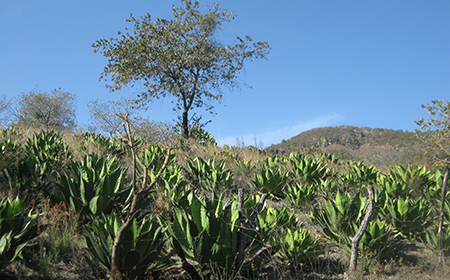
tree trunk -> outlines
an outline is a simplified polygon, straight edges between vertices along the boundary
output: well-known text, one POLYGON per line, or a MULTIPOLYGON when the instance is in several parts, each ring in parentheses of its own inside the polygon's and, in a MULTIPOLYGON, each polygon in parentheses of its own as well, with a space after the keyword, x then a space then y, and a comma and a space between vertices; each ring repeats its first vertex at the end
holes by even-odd
POLYGON ((438 264, 443 263, 445 263, 444 258, 443 246, 442 235, 442 228, 444 217, 444 204, 446 192, 446 188, 448 179, 449 169, 448 164, 446 164, 445 169, 445 173, 442 188, 440 204, 440 213, 438 231, 437 235, 438 249, 439 257, 438 264))
POLYGON ((351 257, 349 269, 349 274, 351 274, 356 271, 357 266, 358 250, 358 246, 359 242, 366 230, 367 229, 368 223, 373 214, 375 206, 374 201, 374 191, 373 186, 369 185, 367 188, 369 193, 369 205, 364 219, 358 231, 352 240, 351 257))
POLYGON ((186 109, 185 108, 182 114, 182 127, 181 127, 183 135, 184 138, 187 139, 189 138, 188 118, 188 110, 186 109))

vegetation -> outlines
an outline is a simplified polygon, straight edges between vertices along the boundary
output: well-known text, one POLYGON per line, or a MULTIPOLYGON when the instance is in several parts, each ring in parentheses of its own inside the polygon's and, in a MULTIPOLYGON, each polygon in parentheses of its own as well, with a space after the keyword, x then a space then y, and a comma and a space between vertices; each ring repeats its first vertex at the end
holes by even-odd
POLYGON ((222 23, 230 21, 234 18, 234 14, 220 8, 218 3, 206 13, 200 13, 198 0, 194 2, 183 0, 180 7, 173 7, 173 13, 174 19, 157 19, 153 23, 149 14, 144 15, 139 20, 131 16, 127 21, 134 24, 134 32, 123 34, 121 39, 102 39, 93 44, 95 52, 99 51, 109 59, 108 63, 100 78, 110 75, 113 84, 108 86, 113 91, 121 89, 129 84, 142 83, 147 90, 138 94, 136 101, 141 107, 154 98, 173 97, 174 109, 180 113, 180 123, 182 134, 185 138, 189 138, 189 118, 188 114, 192 109, 205 106, 208 111, 212 110, 211 100, 222 100, 221 87, 226 86, 232 88, 238 85, 237 77, 243 66, 245 61, 257 58, 265 58, 269 51, 268 42, 257 42, 250 46, 252 39, 248 35, 244 39, 237 37, 239 43, 234 45, 225 45, 219 42, 216 36, 222 23))
POLYGON ((118 134, 125 134, 125 129, 122 116, 127 113, 130 120, 131 129, 132 129, 136 137, 144 138, 153 143, 163 144, 172 138, 176 138, 176 133, 174 127, 169 123, 164 123, 155 121, 148 118, 143 118, 138 115, 138 110, 133 106, 134 102, 130 99, 123 99, 123 98, 118 101, 112 101, 102 102, 99 100, 92 100, 88 103, 91 119, 90 131, 96 133, 107 133, 110 137, 114 137, 118 134))
POLYGON ((1 126, 5 125, 7 120, 8 120, 8 116, 5 115, 5 114, 10 108, 10 100, 8 100, 5 96, 1 96, 3 97, 0 97, 0 126, 1 126))
MULTIPOLYGON (((416 133, 430 148, 431 153, 421 154, 424 145, 409 132, 353 127, 325 128, 312 130, 263 151, 255 147, 217 147, 215 140, 199 122, 201 117, 189 121, 188 114, 193 108, 205 106, 211 111, 210 101, 222 99, 221 86, 237 86, 237 77, 247 59, 265 58, 269 51, 268 42, 253 43, 248 36, 237 44, 224 46, 214 38, 222 23, 232 20, 234 15, 216 5, 203 15, 199 11, 199 2, 182 1, 182 6, 173 8, 174 20, 158 19, 153 23, 148 14, 138 19, 131 17, 128 21, 134 23, 134 33, 122 35, 121 39, 99 40, 92 47, 110 59, 101 77, 110 75, 112 92, 129 84, 141 83, 147 90, 132 100, 101 104, 98 100, 90 103, 94 129, 109 133, 109 137, 93 133, 75 134, 74 95, 57 88, 50 93, 34 91, 20 96, 16 107, 14 124, 0 132, 0 277, 15 279, 251 279, 346 279, 345 272, 362 279, 385 278, 448 278, 450 271, 445 260, 450 252, 450 204, 448 200, 449 118, 450 102, 435 101, 425 107, 431 118, 417 121, 421 130, 416 133), (168 126, 134 116, 135 105, 143 106, 153 98, 162 98, 168 95, 175 97, 175 110, 180 112, 181 140, 168 126), (355 253, 359 251, 360 265, 355 273, 355 253), (349 268, 350 247, 353 260, 349 268)), ((9 104, 4 98, 0 103, 0 114, 9 104)))
POLYGON ((41 92, 36 89, 27 93, 22 93, 17 100, 17 107, 12 111, 14 116, 13 123, 19 127, 39 129, 51 129, 62 130, 62 131, 74 129, 76 125, 75 104, 76 96, 69 92, 59 88, 51 91, 50 93, 46 92, 41 92))
POLYGON ((367 207, 366 185, 374 184, 376 210, 359 244, 361 278, 364 274, 380 276, 380 270, 402 276, 401 267, 422 263, 420 273, 446 276, 446 269, 431 265, 441 245, 445 254, 450 253, 449 241, 450 207, 446 200, 443 228, 441 233, 442 245, 438 242, 436 217, 439 210, 439 190, 444 176, 441 169, 425 170, 421 167, 394 165, 388 173, 358 162, 345 161, 326 154, 291 154, 286 157, 251 148, 221 147, 196 141, 182 141, 169 150, 151 144, 143 138, 133 138, 128 125, 122 139, 110 139, 94 134, 71 135, 48 130, 34 133, 24 130, 4 130, 1 137, 3 169, 0 179, 3 199, 0 208, 4 230, 12 233, 3 234, 2 274, 9 277, 59 279, 65 278, 156 279, 176 278, 189 279, 227 279, 239 277, 250 279, 296 279, 304 277, 310 279, 339 279, 348 267, 350 242, 360 223, 367 207), (34 169, 24 169, 29 160, 34 169), (6 211, 14 203, 16 211, 6 211), (339 255, 329 254, 334 249, 339 255))
POLYGON ((415 122, 421 127, 416 132, 417 136, 426 143, 433 155, 434 160, 438 161, 439 164, 444 165, 448 165, 450 162, 450 101, 445 102, 444 100, 433 100, 431 106, 430 104, 422 106, 430 116, 427 120, 423 118, 415 122))

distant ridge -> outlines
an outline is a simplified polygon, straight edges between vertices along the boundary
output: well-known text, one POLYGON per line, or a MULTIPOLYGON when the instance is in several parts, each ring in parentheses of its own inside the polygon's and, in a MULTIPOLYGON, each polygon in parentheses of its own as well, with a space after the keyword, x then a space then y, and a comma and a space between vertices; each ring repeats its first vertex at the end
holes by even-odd
POLYGON ((413 132, 379 128, 375 128, 347 126, 340 126, 338 127, 327 127, 317 128, 303 132, 295 136, 288 140, 283 140, 281 144, 272 145, 266 149, 269 151, 279 153, 288 153, 292 151, 299 151, 307 149, 318 149, 324 152, 333 154, 341 160, 348 160, 361 161, 368 165, 373 165, 383 169, 388 169, 390 165, 397 164, 405 165, 410 164, 424 164, 427 162, 421 157, 426 146, 417 138, 413 132))

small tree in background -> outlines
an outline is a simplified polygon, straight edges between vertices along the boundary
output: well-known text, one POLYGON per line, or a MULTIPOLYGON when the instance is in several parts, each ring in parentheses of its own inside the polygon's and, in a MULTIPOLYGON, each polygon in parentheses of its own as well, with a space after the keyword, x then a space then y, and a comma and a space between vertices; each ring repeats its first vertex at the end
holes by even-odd
POLYGON ((445 169, 445 173, 442 186, 441 198, 439 211, 440 213, 437 237, 439 256, 439 263, 444 263, 444 255, 442 235, 444 215, 444 205, 446 193, 446 188, 449 174, 450 154, 450 102, 442 100, 431 100, 432 104, 422 105, 429 115, 427 119, 422 118, 415 123, 421 127, 415 130, 417 136, 427 143, 430 150, 431 151, 437 165, 443 165, 445 169))
POLYGON ((142 84, 148 90, 138 93, 136 103, 143 106, 153 99, 164 98, 168 95, 174 96, 174 110, 181 113, 181 126, 182 134, 185 138, 189 138, 189 119, 188 114, 192 109, 206 106, 207 110, 213 109, 209 102, 222 99, 221 87, 233 88, 239 85, 238 76, 243 67, 245 61, 260 58, 265 58, 270 50, 268 42, 262 42, 252 43, 251 37, 237 38, 238 43, 234 45, 225 45, 218 41, 217 34, 223 22, 229 22, 234 18, 234 14, 220 8, 218 3, 206 13, 202 14, 199 10, 199 2, 181 0, 181 7, 173 7, 174 20, 158 19, 152 23, 149 13, 138 19, 131 17, 126 21, 134 23, 134 32, 123 34, 121 39, 102 39, 93 44, 94 52, 100 51, 109 61, 99 79, 109 75, 113 84, 108 86, 111 91, 119 90, 130 84, 142 84))
POLYGON ((47 129, 54 129, 63 131, 68 130, 73 130, 76 126, 76 117, 75 113, 76 109, 75 105, 76 95, 59 88, 51 91, 50 93, 46 92, 40 92, 39 90, 35 89, 27 93, 22 93, 18 98, 16 108, 12 110, 12 114, 14 117, 13 124, 24 128, 47 129))
POLYGON ((427 144, 430 151, 434 157, 435 162, 441 165, 448 165, 450 162, 450 101, 445 102, 445 100, 431 100, 432 104, 422 105, 429 117, 427 119, 423 118, 415 122, 421 128, 415 130, 417 136, 427 144))
POLYGON ((119 116, 127 113, 133 115, 137 112, 132 105, 132 101, 129 99, 123 99, 123 98, 117 101, 110 101, 102 102, 98 99, 89 101, 88 106, 89 110, 91 123, 92 123, 91 130, 103 132, 108 133, 110 137, 114 137, 117 131, 123 133, 122 128, 122 120, 119 116))
POLYGON ((2 96, 1 98, 0 96, 0 126, 3 126, 6 121, 8 120, 8 116, 4 116, 6 115, 4 113, 10 109, 10 100, 7 99, 6 96, 2 96))
POLYGON ((148 118, 137 116, 137 109, 133 106, 134 102, 130 99, 121 99, 117 101, 110 101, 102 102, 98 100, 91 100, 88 104, 92 123, 91 130, 95 132, 100 131, 106 133, 111 137, 117 136, 117 131, 121 134, 125 134, 122 116, 126 114, 128 115, 130 124, 134 137, 143 138, 153 143, 158 143, 162 144, 174 138, 176 134, 172 125, 168 123, 159 122, 148 118))

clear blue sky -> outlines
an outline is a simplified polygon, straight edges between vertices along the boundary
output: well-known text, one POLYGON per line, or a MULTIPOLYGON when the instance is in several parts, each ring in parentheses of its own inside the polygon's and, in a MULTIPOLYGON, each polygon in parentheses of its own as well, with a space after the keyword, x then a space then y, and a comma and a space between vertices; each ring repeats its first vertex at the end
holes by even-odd
MULTIPOLYGON (((215 104, 217 114, 205 128, 223 143, 234 144, 237 138, 243 139, 246 145, 255 144, 255 138, 266 146, 286 140, 306 130, 317 127, 347 125, 409 130, 417 128, 413 121, 426 116, 421 106, 435 99, 450 99, 450 1, 380 1, 302 1, 242 0, 238 1, 222 1, 221 7, 237 14, 236 19, 223 25, 220 35, 222 42, 231 44, 236 42, 235 37, 249 35, 256 41, 269 41, 272 50, 267 60, 249 62, 239 77, 252 88, 244 87, 239 91, 230 92, 225 89, 224 104, 215 104)), ((140 0, 130 1, 79 0, 75 1, 47 0, 0 0, 0 94, 11 98, 37 88, 45 92, 59 87, 78 95, 77 120, 80 126, 90 123, 86 105, 90 99, 117 100, 122 96, 127 96, 132 92, 124 90, 120 93, 110 93, 98 79, 107 61, 102 55, 93 53, 92 43, 103 38, 117 37, 117 32, 132 26, 125 22, 131 12, 135 18, 148 12, 155 18, 172 18, 172 4, 179 6, 179 1, 140 0)), ((178 118, 171 110, 170 100, 155 101, 145 114, 158 121, 168 121, 178 118)), ((202 8, 215 2, 199 1, 202 8)), ((211 118, 207 112, 200 111, 206 119, 211 118)))

